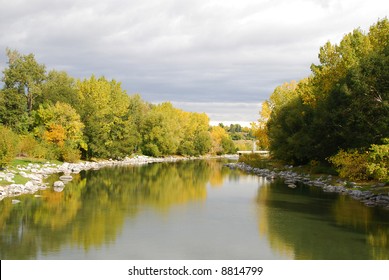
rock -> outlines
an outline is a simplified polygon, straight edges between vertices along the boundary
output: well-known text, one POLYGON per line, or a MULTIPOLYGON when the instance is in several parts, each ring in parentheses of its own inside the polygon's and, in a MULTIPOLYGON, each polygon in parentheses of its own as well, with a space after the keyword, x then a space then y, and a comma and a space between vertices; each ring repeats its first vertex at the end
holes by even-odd
POLYGON ((325 185, 323 182, 319 181, 314 181, 313 184, 314 186, 319 187, 324 187, 325 185))
POLYGON ((65 186, 63 182, 61 181, 58 181, 54 182, 54 187, 64 188, 63 187, 65 186))
POLYGON ((377 205, 375 203, 370 201, 371 202, 366 202, 365 205, 369 207, 374 207, 377 205))
POLYGON ((60 176, 59 179, 62 181, 70 181, 74 178, 70 175, 62 175, 64 176, 60 176))
POLYGON ((385 201, 389 202, 389 196, 383 195, 382 195, 380 199, 385 201))
POLYGON ((54 187, 54 191, 58 192, 62 192, 64 188, 65 187, 54 187))
POLYGON ((72 173, 80 173, 81 171, 81 169, 76 167, 75 167, 71 169, 72 173))
POLYGON ((34 186, 33 182, 29 181, 25 184, 25 188, 30 188, 30 189, 34 187, 34 186))

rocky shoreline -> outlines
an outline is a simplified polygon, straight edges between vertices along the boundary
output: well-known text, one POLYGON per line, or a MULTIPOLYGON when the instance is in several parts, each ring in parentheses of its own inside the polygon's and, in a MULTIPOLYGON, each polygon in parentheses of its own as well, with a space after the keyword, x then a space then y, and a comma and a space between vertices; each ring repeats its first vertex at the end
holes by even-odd
POLYGON ((247 173, 267 178, 269 180, 273 180, 277 178, 283 179, 286 185, 291 188, 296 188, 298 184, 304 184, 310 186, 320 187, 325 192, 331 192, 349 195, 354 199, 360 201, 369 207, 382 207, 389 210, 389 193, 374 194, 373 192, 360 190, 362 188, 354 183, 352 184, 352 188, 348 188, 345 186, 347 183, 338 179, 336 186, 331 183, 333 181, 331 175, 317 178, 313 180, 308 174, 299 174, 289 170, 283 171, 255 168, 241 162, 237 163, 229 163, 225 165, 232 169, 239 169, 247 173))
MULTIPOLYGON (((56 164, 48 162, 43 164, 30 163, 26 166, 17 166, 16 169, 0 171, 0 180, 10 184, 5 186, 0 186, 0 200, 1 200, 7 197, 15 197, 24 194, 33 194, 40 190, 44 190, 48 188, 53 187, 55 191, 61 192, 67 183, 73 179, 72 174, 76 174, 84 170, 97 170, 106 167, 120 166, 139 165, 160 162, 174 162, 182 160, 199 159, 214 158, 212 157, 174 157, 156 158, 145 156, 134 156, 136 157, 127 158, 127 157, 122 160, 106 160, 95 162, 91 162, 69 163, 65 162, 61 164, 56 164), (44 180, 53 174, 62 174, 56 182, 51 186, 44 180), (28 180, 25 184, 16 184, 14 178, 18 175, 28 180)), ((20 200, 14 199, 12 203, 16 204, 20 200)))

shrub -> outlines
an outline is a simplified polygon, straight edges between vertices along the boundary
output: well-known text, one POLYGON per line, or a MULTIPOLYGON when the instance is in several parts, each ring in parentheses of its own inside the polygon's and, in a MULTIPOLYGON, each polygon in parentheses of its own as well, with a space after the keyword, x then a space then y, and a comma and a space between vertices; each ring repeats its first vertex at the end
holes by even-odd
POLYGON ((72 145, 66 142, 64 146, 60 148, 59 155, 59 160, 67 162, 77 162, 80 160, 81 156, 81 152, 79 149, 72 147, 72 145))
POLYGON ((361 153, 356 150, 347 150, 349 151, 340 150, 337 154, 329 158, 328 157, 328 161, 333 164, 341 177, 350 179, 351 180, 364 180, 368 179, 367 167, 368 161, 368 152, 361 153))
POLYGON ((381 181, 389 181, 389 138, 386 138, 383 145, 371 145, 370 151, 368 159, 367 170, 370 175, 374 178, 381 181))
POLYGON ((158 146, 152 143, 148 143, 143 147, 142 152, 146 155, 151 156, 158 157, 162 155, 158 148, 158 146))
POLYGON ((338 173, 329 163, 317 161, 318 160, 311 160, 309 164, 309 169, 310 173, 315 174, 321 174, 338 175, 338 173))
POLYGON ((19 137, 18 154, 20 156, 34 156, 34 151, 37 147, 40 144, 35 140, 34 136, 29 134, 30 135, 22 135, 19 137))
POLYGON ((221 141, 221 144, 223 151, 222 153, 227 154, 233 154, 237 151, 233 141, 228 137, 223 137, 221 141))
POLYGON ((7 165, 13 160, 17 153, 17 148, 18 138, 16 134, 6 127, 0 126, 0 136, 1 134, 0 141, 0 167, 3 167, 7 165))
POLYGON ((195 146, 194 148, 194 143, 190 141, 183 141, 180 145, 178 149, 179 154, 186 156, 192 156, 196 155, 195 146))

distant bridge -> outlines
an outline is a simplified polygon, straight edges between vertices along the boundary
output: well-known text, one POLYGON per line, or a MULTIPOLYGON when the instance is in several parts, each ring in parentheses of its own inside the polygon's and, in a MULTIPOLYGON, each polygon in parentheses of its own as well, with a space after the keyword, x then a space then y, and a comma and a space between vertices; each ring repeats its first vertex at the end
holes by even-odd
POLYGON ((239 155, 248 154, 258 154, 262 155, 267 156, 269 155, 269 151, 265 150, 258 150, 256 151, 237 151, 238 156, 239 155))
POLYGON ((248 154, 259 154, 265 156, 269 156, 269 151, 265 150, 256 150, 256 142, 254 139, 252 142, 252 150, 237 151, 238 156, 239 155, 248 154))

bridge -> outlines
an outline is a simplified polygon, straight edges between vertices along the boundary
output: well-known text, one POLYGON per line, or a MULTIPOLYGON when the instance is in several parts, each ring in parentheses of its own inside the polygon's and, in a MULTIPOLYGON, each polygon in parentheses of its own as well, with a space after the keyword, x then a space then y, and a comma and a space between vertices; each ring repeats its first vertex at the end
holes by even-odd
POLYGON ((237 151, 238 156, 239 155, 248 154, 259 154, 264 156, 268 156, 269 155, 269 151, 265 150, 259 150, 257 151, 237 151))
POLYGON ((258 154, 264 156, 269 156, 269 151, 265 150, 256 150, 256 142, 254 139, 252 142, 252 150, 245 150, 237 151, 238 156, 239 155, 248 154, 258 154))

